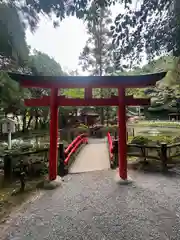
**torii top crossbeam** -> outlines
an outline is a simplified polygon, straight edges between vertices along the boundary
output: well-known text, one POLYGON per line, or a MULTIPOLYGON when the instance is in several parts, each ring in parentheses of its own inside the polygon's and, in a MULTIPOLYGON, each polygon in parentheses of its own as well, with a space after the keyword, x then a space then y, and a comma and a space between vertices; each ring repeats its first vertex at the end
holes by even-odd
POLYGON ((32 87, 41 88, 85 88, 89 87, 96 88, 116 88, 120 87, 127 88, 141 88, 149 86, 155 85, 155 83, 163 78, 166 74, 166 72, 158 72, 160 73, 148 74, 144 75, 120 76, 56 76, 58 77, 52 76, 38 76, 28 75, 13 73, 8 73, 9 76, 13 79, 19 82, 22 87, 26 87, 28 88, 32 87))

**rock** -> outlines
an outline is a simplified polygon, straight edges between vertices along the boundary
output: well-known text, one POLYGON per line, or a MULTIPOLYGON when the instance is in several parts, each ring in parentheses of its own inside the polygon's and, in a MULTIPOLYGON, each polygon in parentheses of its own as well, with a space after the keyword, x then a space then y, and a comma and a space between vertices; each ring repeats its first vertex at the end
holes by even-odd
POLYGON ((115 181, 117 184, 124 185, 132 184, 133 182, 132 180, 128 175, 127 179, 123 180, 125 179, 120 178, 118 171, 115 176, 115 181))
POLYGON ((52 181, 46 180, 46 179, 42 181, 42 182, 37 185, 38 188, 42 188, 48 190, 52 190, 56 188, 61 186, 62 184, 62 180, 60 176, 59 177, 58 175, 56 179, 52 181))

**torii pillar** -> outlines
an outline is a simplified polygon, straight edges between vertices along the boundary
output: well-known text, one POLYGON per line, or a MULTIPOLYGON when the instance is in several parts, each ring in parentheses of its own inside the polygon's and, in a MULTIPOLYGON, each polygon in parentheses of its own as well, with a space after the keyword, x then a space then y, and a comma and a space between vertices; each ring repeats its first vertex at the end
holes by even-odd
POLYGON ((58 100, 58 88, 51 88, 50 105, 50 142, 49 161, 49 180, 51 181, 56 179, 57 175, 57 166, 58 148, 58 100))
POLYGON ((118 153, 119 173, 119 177, 124 180, 127 180, 127 141, 126 122, 126 101, 125 92, 125 88, 119 88, 118 91, 119 106, 118 107, 118 149, 119 155, 118 153))

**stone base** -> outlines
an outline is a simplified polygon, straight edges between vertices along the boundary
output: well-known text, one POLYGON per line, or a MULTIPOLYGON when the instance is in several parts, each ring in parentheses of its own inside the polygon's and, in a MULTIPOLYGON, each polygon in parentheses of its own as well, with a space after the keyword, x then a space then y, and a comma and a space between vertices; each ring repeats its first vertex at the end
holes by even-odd
POLYGON ((132 184, 133 182, 133 181, 128 175, 127 179, 123 180, 125 179, 120 178, 119 173, 117 173, 115 177, 115 181, 117 184, 124 185, 132 184))
POLYGON ((38 187, 48 190, 51 190, 56 189, 56 188, 61 186, 62 184, 62 180, 60 176, 57 176, 55 180, 51 181, 47 180, 45 180, 39 184, 38 184, 39 186, 38 187))

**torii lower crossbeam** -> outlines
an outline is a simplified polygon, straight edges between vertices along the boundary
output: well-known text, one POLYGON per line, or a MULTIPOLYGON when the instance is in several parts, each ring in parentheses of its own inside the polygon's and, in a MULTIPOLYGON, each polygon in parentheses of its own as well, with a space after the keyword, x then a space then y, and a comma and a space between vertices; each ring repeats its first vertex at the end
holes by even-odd
MULTIPOLYGON (((119 106, 119 97, 106 98, 102 98, 98 99, 99 98, 93 98, 81 99, 75 98, 77 99, 70 98, 66 98, 63 96, 57 96, 56 101, 58 106, 119 106)), ((28 106, 50 106, 51 99, 49 96, 45 96, 39 99, 26 99, 25 101, 25 105, 28 106)), ((124 104, 127 106, 131 106, 148 105, 150 104, 150 100, 148 99, 138 98, 134 98, 130 96, 126 96, 125 99, 124 104)))

